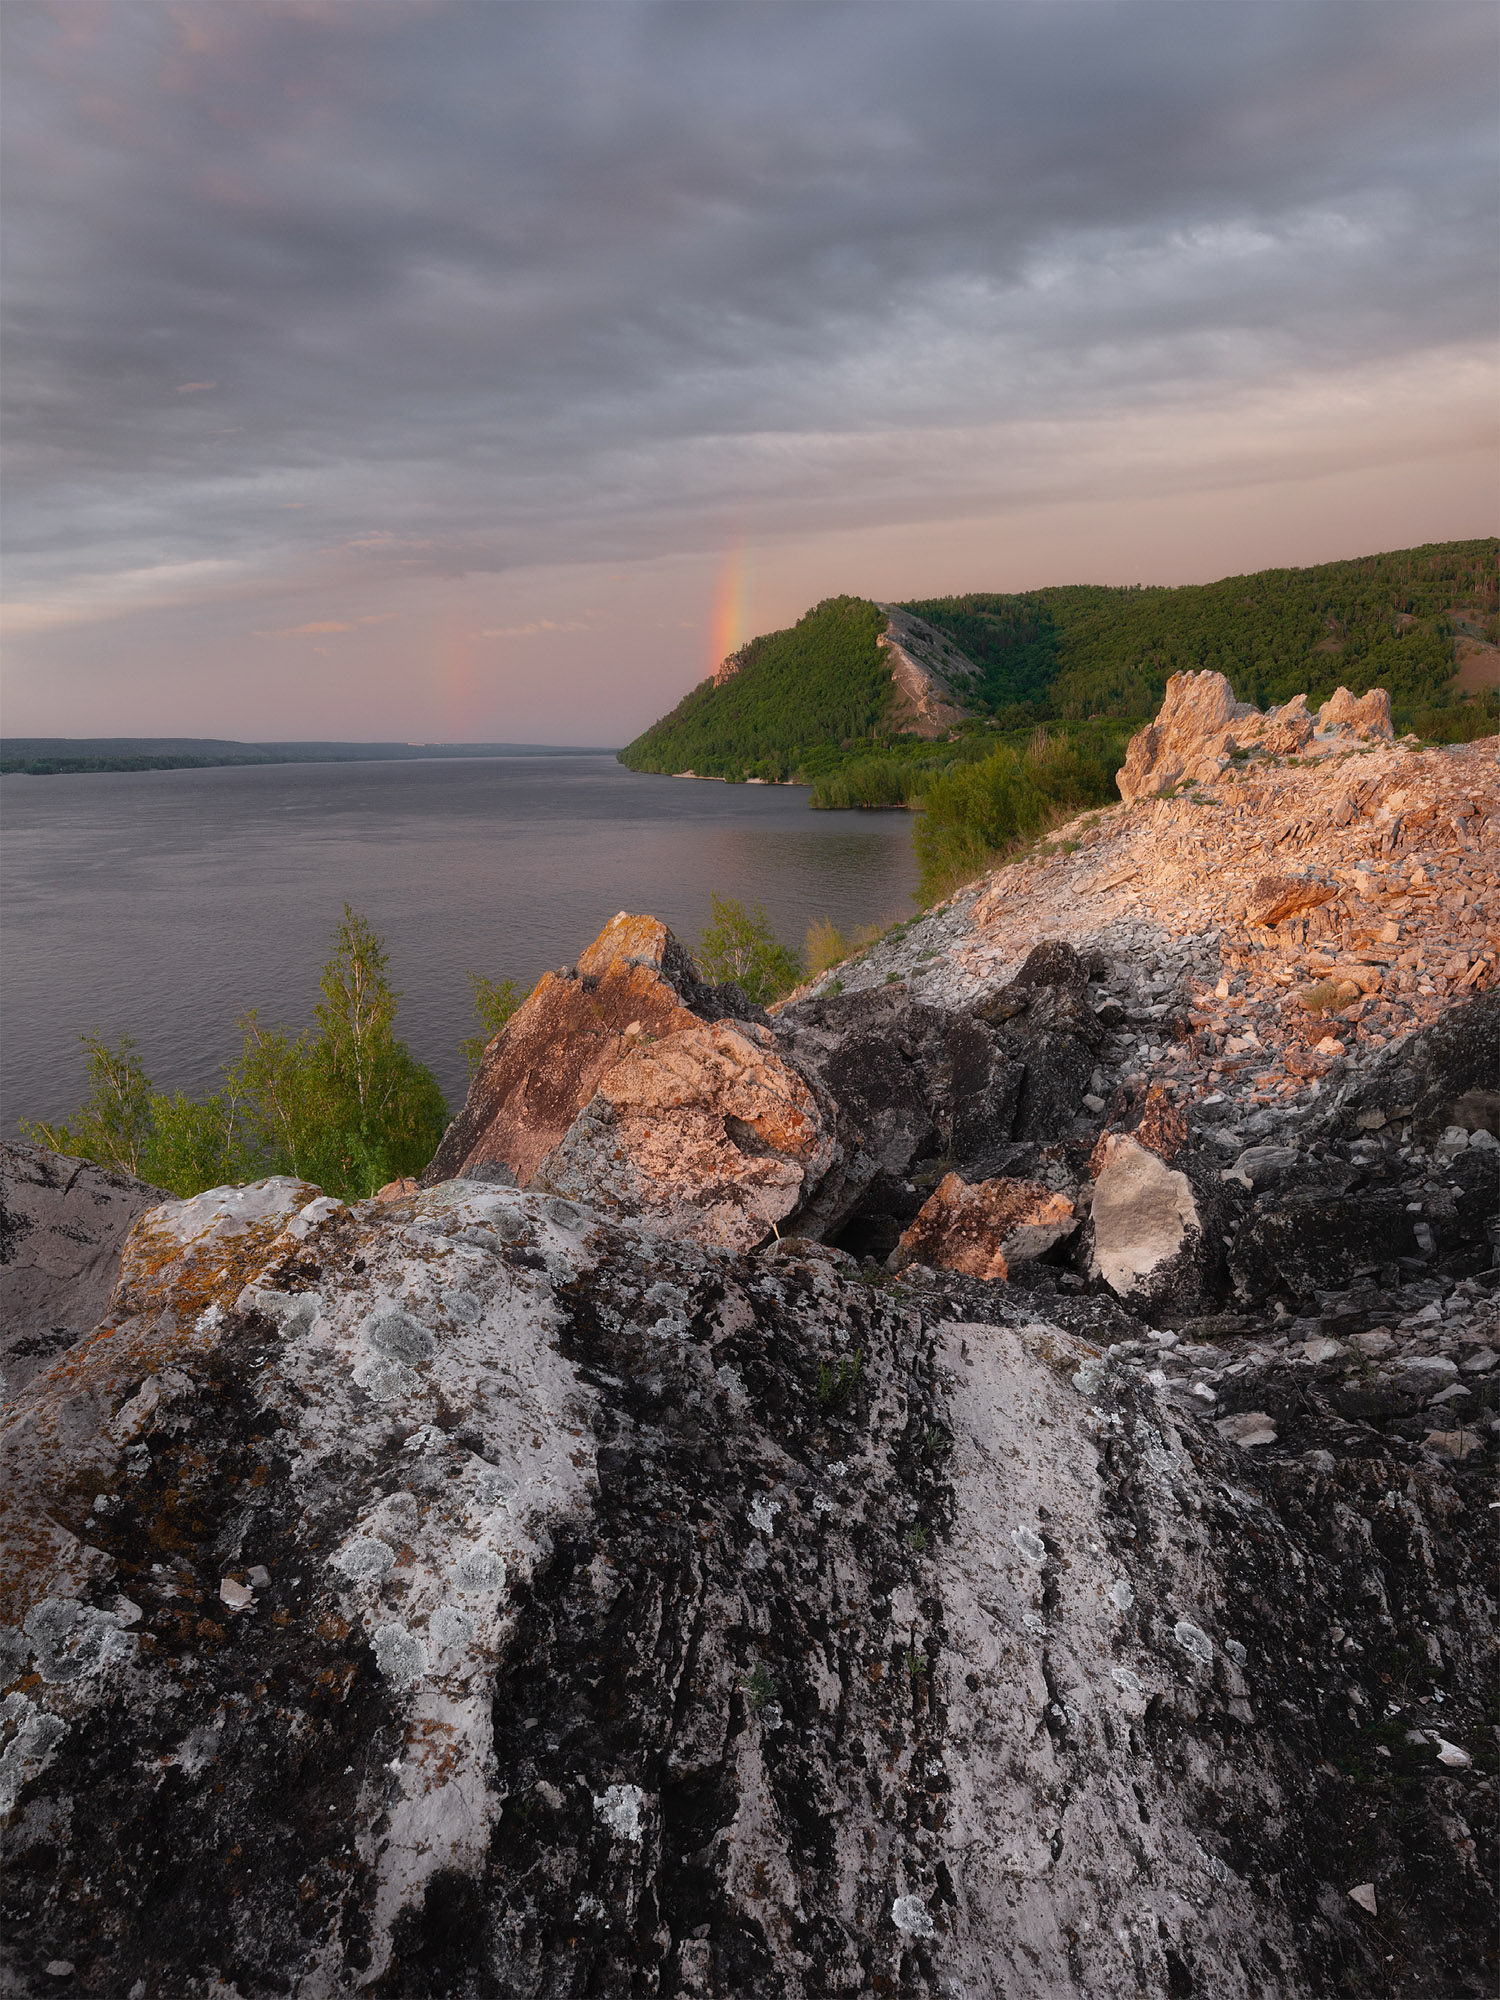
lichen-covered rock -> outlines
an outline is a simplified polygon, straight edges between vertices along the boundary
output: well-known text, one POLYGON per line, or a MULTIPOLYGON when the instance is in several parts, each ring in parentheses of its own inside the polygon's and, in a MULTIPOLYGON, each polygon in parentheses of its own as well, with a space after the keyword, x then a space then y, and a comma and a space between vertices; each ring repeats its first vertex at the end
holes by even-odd
POLYGON ((568 971, 545 974, 486 1050, 458 1118, 451 1124, 422 1179, 427 1186, 490 1166, 504 1166, 524 1187, 594 1094, 603 1075, 642 1041, 661 1038, 718 1018, 765 1019, 736 988, 704 985, 688 954, 668 928, 654 918, 620 912, 568 971))
POLYGON ((639 1220, 660 1231, 739 1251, 754 1249, 813 1198, 839 1158, 832 1105, 819 1087, 784 1061, 770 1032, 759 1025, 722 1022, 694 1025, 639 1048, 600 1078, 596 1093, 534 1174, 533 1185, 579 1200, 610 1219, 639 1220))
POLYGON ((886 1267, 897 1272, 913 1262, 953 1270, 979 1279, 1006 1281, 1011 1267, 1040 1258, 1076 1231, 1079 1222, 1071 1198, 1025 1180, 997 1179, 969 1185, 958 1173, 945 1176, 900 1240, 886 1267))
POLYGON ((121 1246, 138 1215, 170 1198, 166 1192, 118 1171, 20 1142, 0 1141, 0 1394, 13 1391, 101 1321, 119 1272, 121 1246))
POLYGON ((1164 1377, 1067 1329, 1096 1311, 953 1276, 874 1285, 837 1251, 786 1243, 747 1257, 600 1220, 558 1197, 459 1182, 352 1210, 285 1181, 161 1209, 140 1226, 106 1327, 24 1390, 7 1424, 5 1492, 54 1533, 6 1543, 0 1641, 0 1980, 23 1999, 55 1990, 65 1961, 77 1991, 199 2000, 208 1995, 565 1996, 657 1992, 774 2000, 831 1994, 1198 1995, 1316 2000, 1357 1976, 1405 1999, 1487 1991, 1494 1791, 1487 1769, 1483 1474, 1475 1460, 1341 1430, 1306 1388, 1249 1387, 1278 1437, 1246 1450, 1164 1377), (1349 1889, 1370 1883, 1401 1927, 1373 1930, 1349 1889), (1442 1724, 1408 1746, 1402 1729, 1440 1691, 1442 1724))

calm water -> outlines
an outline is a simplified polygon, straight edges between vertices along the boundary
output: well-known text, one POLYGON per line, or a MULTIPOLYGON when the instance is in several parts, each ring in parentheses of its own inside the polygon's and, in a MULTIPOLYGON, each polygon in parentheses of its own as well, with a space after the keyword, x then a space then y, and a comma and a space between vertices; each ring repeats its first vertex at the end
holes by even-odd
POLYGON ((455 1107, 467 1076, 457 1044, 474 1031, 468 970, 531 981, 544 969, 569 962, 619 908, 656 913, 691 944, 708 920, 711 891, 764 905, 781 937, 799 944, 809 921, 828 915, 843 927, 910 914, 916 877, 906 814, 811 813, 805 789, 732 786, 632 775, 604 755, 378 764, 284 766, 0 779, 0 1128, 11 1133, 19 1116, 64 1117, 83 1096, 79 1033, 134 1034, 156 1087, 207 1091, 238 1047, 234 1018, 254 1004, 267 1022, 309 1024, 331 931, 347 898, 385 937, 402 1003, 397 1029, 438 1077, 455 1107))

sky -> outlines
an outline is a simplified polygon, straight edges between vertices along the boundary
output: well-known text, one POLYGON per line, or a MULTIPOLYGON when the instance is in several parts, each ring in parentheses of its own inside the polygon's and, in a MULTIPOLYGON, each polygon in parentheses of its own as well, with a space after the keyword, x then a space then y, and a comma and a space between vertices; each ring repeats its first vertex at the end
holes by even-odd
POLYGON ((1045 0, 501 4, 496 0, 6 0, 3 33, 4 732, 620 744, 655 719, 740 641, 842 591, 885 599, 1085 581, 1177 583, 1496 531, 1496 12, 1488 0, 1045 0))

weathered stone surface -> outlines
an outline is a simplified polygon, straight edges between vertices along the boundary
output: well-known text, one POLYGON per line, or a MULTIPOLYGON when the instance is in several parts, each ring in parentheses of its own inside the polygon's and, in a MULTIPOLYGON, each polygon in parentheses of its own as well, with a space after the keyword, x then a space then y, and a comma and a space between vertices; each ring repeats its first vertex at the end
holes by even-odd
POLYGON ((1168 790, 1183 779, 1210 780, 1226 767, 1236 742, 1233 725, 1258 715, 1252 704, 1238 702, 1226 677, 1212 670, 1175 674, 1168 679, 1162 705, 1154 722, 1131 738, 1125 761, 1117 780, 1122 799, 1127 803, 1168 790))
POLYGON ((653 918, 620 912, 567 973, 547 973, 487 1049, 463 1106, 422 1178, 430 1186, 485 1165, 504 1165, 524 1186, 594 1094, 602 1076, 625 1056, 634 1042, 663 1037, 717 1018, 765 1019, 734 987, 707 987, 698 978, 688 954, 666 926, 653 918))
POLYGON ((1154 722, 1131 738, 1117 783, 1126 803, 1161 795, 1184 781, 1207 785, 1219 779, 1235 757, 1288 758, 1309 751, 1319 756, 1333 753, 1350 741, 1391 740, 1389 694, 1377 688, 1357 699, 1341 688, 1321 706, 1316 722, 1308 715, 1305 693, 1266 713, 1235 699, 1229 680, 1215 671, 1172 675, 1167 682, 1162 706, 1154 722))
POLYGON ((886 1268, 896 1271, 917 1262, 987 1280, 1006 1281, 1011 1267, 1040 1258, 1075 1231, 1078 1223, 1072 1199, 1025 1180, 997 1179, 970 1186, 958 1173, 947 1174, 903 1235, 886 1268))
POLYGON ((1363 697, 1354 697, 1347 688, 1339 687, 1322 705, 1318 713, 1317 728, 1320 733, 1344 736, 1361 740, 1390 740, 1393 735, 1389 693, 1383 689, 1371 689, 1363 697))
POLYGON ((1101 2000, 1182 1993, 1317 2000, 1357 1973, 1405 1999, 1486 1990, 1493 1821, 1478 1765, 1487 1692, 1484 1473, 1434 1453, 1306 1452, 1306 1382, 1271 1447, 1226 1447, 1170 1386, 1001 1291, 963 1279, 873 1288, 837 1253, 785 1245, 746 1259, 596 1220, 554 1197, 458 1182, 353 1211, 286 1182, 158 1211, 133 1242, 111 1327, 26 1387, 7 1425, 4 1490, 63 1537, 49 1562, 24 1537, 0 1567, 7 1818, 0 1888, 5 1987, 25 1999, 55 1989, 61 1961, 82 1992, 163 1995, 615 1996, 655 1989, 725 2000, 804 2000, 841 1991, 1056 1998, 1058 1976, 1101 2000), (1420 1789, 1372 1754, 1389 1687, 1427 1692, 1409 1632, 1430 1631, 1450 1760, 1420 1789), (1346 1891, 1370 1882, 1402 1910, 1400 1970, 1346 1891))
POLYGON ((613 1219, 638 1220, 661 1232, 739 1251, 753 1249, 811 1200, 840 1158, 831 1103, 819 1087, 785 1062, 769 1029, 722 1021, 694 1024, 638 1049, 601 1077, 594 1095, 533 1175, 532 1185, 579 1201, 613 1219))
POLYGON ((1315 1131, 1351 1136, 1365 1131, 1408 1130, 1420 1138, 1431 1139, 1455 1123, 1473 1121, 1481 1128, 1486 1094, 1500 1103, 1500 990, 1491 990, 1452 1005, 1438 1021, 1414 1035, 1397 1049, 1378 1053, 1368 1067, 1347 1077, 1314 1121, 1315 1131))
POLYGON ((1199 1198, 1186 1173, 1171 1166, 1127 1134, 1106 1134, 1096 1154, 1096 1173, 1091 1211, 1092 1237, 1091 1268, 1118 1296, 1143 1308, 1204 1290, 1201 1268, 1205 1255, 1212 1263, 1213 1249, 1207 1244, 1199 1198))
POLYGON ((1247 902, 1245 920, 1249 925, 1271 926, 1333 900, 1339 891, 1337 885, 1310 871, 1296 874, 1272 874, 1261 877, 1254 884, 1247 902))
POLYGON ((1314 721, 1307 711, 1305 694, 1299 694, 1279 708, 1268 713, 1259 738, 1259 747, 1269 755, 1281 757, 1297 755, 1306 747, 1314 734, 1314 721))
POLYGON ((0 1142, 0 1393, 11 1393, 64 1349, 94 1328, 103 1316, 119 1271, 121 1245, 138 1215, 170 1198, 165 1192, 120 1172, 19 1142, 0 1142))

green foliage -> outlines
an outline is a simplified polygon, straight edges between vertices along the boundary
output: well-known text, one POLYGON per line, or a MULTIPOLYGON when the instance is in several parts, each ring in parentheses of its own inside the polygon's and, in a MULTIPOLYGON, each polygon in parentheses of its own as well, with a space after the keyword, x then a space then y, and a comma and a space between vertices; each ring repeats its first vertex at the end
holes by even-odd
POLYGON ((1056 739, 1040 728, 1024 750, 1003 744, 981 762, 952 769, 929 784, 925 813, 914 832, 924 897, 932 901, 991 866, 1009 850, 1073 815, 1079 806, 1107 803, 1116 798, 1115 774, 1123 757, 1124 735, 1056 739))
POLYGON ((851 1357, 841 1357, 835 1360, 820 1362, 814 1392, 819 1405, 830 1409, 842 1408, 854 1397, 862 1374, 862 1348, 851 1357))
POLYGON ((777 1682, 771 1670, 763 1662, 759 1662, 741 1684, 752 1708, 758 1712, 769 1702, 775 1698, 777 1691, 777 1682))
POLYGON ((799 764, 803 747, 871 737, 885 719, 893 699, 890 673, 876 642, 886 619, 876 606, 859 598, 839 597, 823 601, 791 628, 754 639, 741 649, 738 668, 724 682, 703 681, 668 715, 619 753, 621 763, 634 770, 665 772, 691 770, 700 775, 786 779, 799 764))
POLYGON ((69 1124, 56 1125, 21 1119, 21 1131, 33 1143, 76 1158, 86 1158, 143 1178, 143 1162, 151 1137, 151 1087, 140 1060, 136 1040, 126 1035, 113 1050, 98 1035, 81 1035, 90 1090, 88 1097, 69 1124))
POLYGON ((185 1197, 211 1187, 276 1173, 295 1174, 346 1200, 363 1197, 391 1179, 418 1173, 431 1157, 448 1115, 436 1080, 393 1035, 398 996, 389 983, 385 947, 367 923, 346 905, 322 979, 316 1034, 263 1028, 254 1009, 241 1019, 242 1051, 219 1092, 198 1103, 181 1094, 154 1095, 129 1036, 113 1051, 97 1037, 84 1037, 91 1093, 67 1126, 22 1125, 28 1136, 57 1150, 118 1167, 185 1197))
POLYGON ((711 895, 713 922, 700 936, 696 955, 700 970, 712 982, 733 982, 755 1003, 767 1005, 800 983, 804 972, 797 952, 777 941, 763 907, 757 904, 752 912, 737 900, 711 895))
POLYGON ((533 989, 522 989, 515 980, 506 977, 496 982, 471 971, 469 977, 473 991, 473 1007, 482 1031, 479 1035, 464 1039, 460 1046, 466 1058, 471 1078, 477 1072, 486 1047, 500 1032, 533 989))
POLYGON ((1313 708, 1342 684, 1358 695, 1374 685, 1388 688, 1395 706, 1432 701, 1453 674, 1453 618, 1484 628, 1500 601, 1500 542, 1493 539, 1436 544, 1312 568, 1269 570, 1203 585, 1162 588, 1065 587, 1018 595, 980 593, 904 606, 945 632, 977 663, 971 698, 1006 723, 1024 719, 1011 711, 1028 706, 1038 719, 1098 714, 1143 719, 1154 713, 1171 673, 1212 669, 1227 675, 1238 697, 1264 707, 1305 691, 1313 708))

